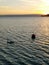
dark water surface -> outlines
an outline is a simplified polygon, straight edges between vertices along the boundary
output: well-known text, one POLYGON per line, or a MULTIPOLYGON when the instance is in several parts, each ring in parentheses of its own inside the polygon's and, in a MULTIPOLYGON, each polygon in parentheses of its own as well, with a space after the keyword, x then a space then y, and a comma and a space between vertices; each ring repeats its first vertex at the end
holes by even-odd
POLYGON ((49 17, 0 17, 0 65, 49 65, 49 17), (31 39, 32 32, 33 33, 37 34, 36 35, 36 39, 34 40, 31 39))

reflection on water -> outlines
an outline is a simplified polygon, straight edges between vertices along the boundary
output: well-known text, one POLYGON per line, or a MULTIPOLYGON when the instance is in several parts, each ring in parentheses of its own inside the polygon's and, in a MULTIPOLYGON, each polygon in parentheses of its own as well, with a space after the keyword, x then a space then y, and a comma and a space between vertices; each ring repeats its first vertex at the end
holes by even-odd
POLYGON ((43 19, 41 24, 42 30, 45 35, 48 35, 49 33, 49 22, 47 18, 46 18, 44 19, 43 19))
POLYGON ((49 17, 0 17, 0 65, 49 65, 49 17), (36 35, 36 39, 33 41, 31 38, 32 33, 35 33, 36 35))

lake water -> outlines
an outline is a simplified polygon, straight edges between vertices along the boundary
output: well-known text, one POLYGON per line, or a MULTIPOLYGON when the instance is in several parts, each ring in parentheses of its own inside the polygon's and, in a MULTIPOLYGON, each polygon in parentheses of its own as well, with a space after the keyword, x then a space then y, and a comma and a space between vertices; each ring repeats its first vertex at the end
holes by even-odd
POLYGON ((0 65, 49 65, 49 17, 0 17, 0 65), (36 39, 34 40, 31 39, 31 35, 34 33, 36 35, 36 39))

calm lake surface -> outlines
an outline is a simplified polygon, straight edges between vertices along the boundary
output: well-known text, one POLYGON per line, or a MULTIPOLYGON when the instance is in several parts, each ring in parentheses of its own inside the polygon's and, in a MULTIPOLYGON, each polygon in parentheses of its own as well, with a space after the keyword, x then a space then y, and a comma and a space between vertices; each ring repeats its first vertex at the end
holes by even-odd
POLYGON ((0 17, 0 65, 49 65, 49 17, 0 17), (31 39, 31 35, 34 33, 36 35, 36 39, 34 40, 31 39))

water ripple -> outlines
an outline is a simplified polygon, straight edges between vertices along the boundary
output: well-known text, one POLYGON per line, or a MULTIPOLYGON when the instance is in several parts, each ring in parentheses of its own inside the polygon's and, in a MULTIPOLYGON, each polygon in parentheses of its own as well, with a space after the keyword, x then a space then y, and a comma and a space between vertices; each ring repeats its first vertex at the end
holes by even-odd
POLYGON ((6 20, 6 18, 1 19, 2 22, 0 22, 0 65, 49 65, 49 36, 48 32, 49 34, 49 29, 47 28, 45 31, 44 27, 48 27, 49 27, 48 21, 45 26, 45 23, 43 22, 43 18, 37 18, 39 19, 35 18, 37 19, 33 18, 33 21, 32 18, 28 19, 30 18, 26 19, 25 20, 25 16, 24 19, 20 18, 20 20, 14 17, 15 18, 7 18, 6 20), (36 39, 34 40, 31 39, 32 32, 33 33, 37 34, 36 35, 36 39), (42 24, 41 21, 38 20, 42 20, 42 24), (7 19, 9 20, 7 22, 7 19), (30 22, 31 20, 31 24, 30 22), (44 32, 46 33, 43 33, 44 32))

